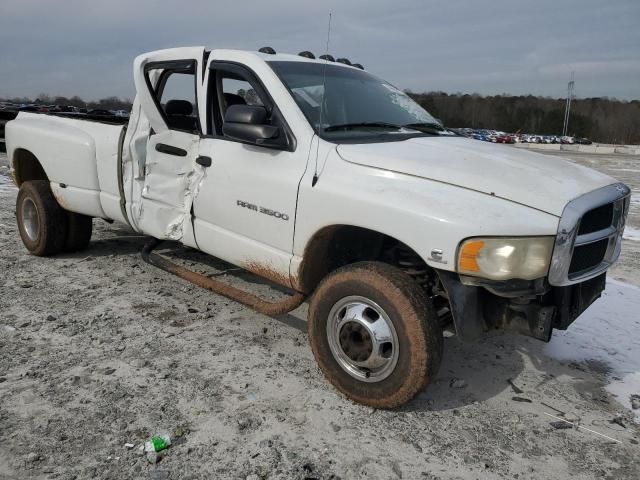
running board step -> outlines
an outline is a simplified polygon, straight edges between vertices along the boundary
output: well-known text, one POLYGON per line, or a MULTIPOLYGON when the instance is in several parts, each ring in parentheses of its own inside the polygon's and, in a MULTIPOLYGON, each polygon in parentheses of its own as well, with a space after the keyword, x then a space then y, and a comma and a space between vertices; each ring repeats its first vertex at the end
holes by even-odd
POLYGON ((143 260, 148 263, 194 284, 247 306, 263 314, 272 316, 285 314, 293 310, 302 304, 306 297, 301 293, 297 293, 280 301, 272 302, 263 299, 253 294, 230 285, 190 270, 163 257, 157 253, 153 253, 154 249, 162 243, 159 239, 152 238, 145 245, 141 253, 143 260))

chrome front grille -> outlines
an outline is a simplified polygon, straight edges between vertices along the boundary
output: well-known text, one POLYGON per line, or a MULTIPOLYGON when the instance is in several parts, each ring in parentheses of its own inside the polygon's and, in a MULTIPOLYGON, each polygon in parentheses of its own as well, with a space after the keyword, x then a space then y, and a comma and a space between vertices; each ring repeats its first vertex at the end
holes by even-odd
POLYGON ((556 286, 566 286, 592 278, 607 270, 617 259, 620 253, 622 234, 630 200, 630 190, 625 184, 617 183, 588 193, 570 202, 565 208, 560 220, 549 273, 549 284, 556 286))
POLYGON ((578 236, 582 235, 597 232, 613 225, 614 203, 609 203, 589 211, 581 218, 578 230, 578 236))
POLYGON ((605 259, 609 243, 609 238, 604 238, 590 243, 579 245, 575 244, 568 273, 570 278, 573 276, 580 275, 581 272, 586 272, 591 269, 597 267, 605 259))

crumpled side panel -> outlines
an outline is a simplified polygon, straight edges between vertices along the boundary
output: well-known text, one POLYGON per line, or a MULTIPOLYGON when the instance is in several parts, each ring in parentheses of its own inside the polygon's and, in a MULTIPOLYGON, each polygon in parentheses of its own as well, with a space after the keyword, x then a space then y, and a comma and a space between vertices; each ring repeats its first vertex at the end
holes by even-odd
POLYGON ((183 189, 182 210, 168 225, 166 233, 167 238, 173 240, 179 240, 185 235, 185 228, 189 226, 191 221, 191 209, 193 204, 193 200, 197 197, 202 182, 206 175, 206 169, 196 163, 193 169, 185 177, 186 188, 183 189))
POLYGON ((124 147, 122 157, 122 172, 127 214, 132 227, 138 232, 142 231, 138 223, 142 210, 141 194, 144 182, 144 177, 147 143, 150 130, 150 126, 137 98, 134 102, 130 116, 129 127, 124 142, 124 147))
POLYGON ((198 188, 205 174, 203 167, 195 163, 199 140, 199 136, 173 131, 168 131, 152 136, 132 135, 130 148, 132 173, 133 177, 132 186, 131 215, 137 229, 159 239, 182 240, 186 232, 192 237, 190 216, 194 193, 198 188), (185 150, 188 155, 181 157, 156 151, 155 146, 159 143, 165 143, 185 150))
POLYGON ((198 189, 204 174, 204 168, 194 162, 199 138, 195 135, 186 140, 182 135, 180 146, 190 153, 185 157, 175 157, 155 153, 147 158, 145 165, 145 176, 141 193, 142 201, 139 219, 147 230, 159 239, 181 240, 185 233, 185 228, 190 227, 190 215, 194 192, 198 189))

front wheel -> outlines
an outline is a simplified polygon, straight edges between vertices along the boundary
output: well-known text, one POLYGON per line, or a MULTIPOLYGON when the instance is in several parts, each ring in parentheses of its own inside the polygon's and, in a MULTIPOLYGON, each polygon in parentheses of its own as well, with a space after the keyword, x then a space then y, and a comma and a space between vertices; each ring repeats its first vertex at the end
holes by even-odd
POLYGON ((402 271, 392 266, 376 262, 361 262, 338 269, 323 280, 314 294, 310 304, 308 328, 311 345, 315 358, 326 377, 338 390, 356 402, 376 408, 393 408, 408 402, 435 377, 442 357, 443 337, 435 311, 424 290, 402 271))

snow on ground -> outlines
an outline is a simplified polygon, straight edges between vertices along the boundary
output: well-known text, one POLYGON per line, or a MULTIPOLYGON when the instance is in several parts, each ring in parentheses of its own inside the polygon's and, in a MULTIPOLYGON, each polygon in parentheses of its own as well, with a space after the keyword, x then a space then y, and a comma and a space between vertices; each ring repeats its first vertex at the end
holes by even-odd
POLYGON ((632 214, 635 212, 640 212, 640 192, 635 191, 637 190, 632 190, 632 192, 630 200, 630 214, 632 214))
POLYGON ((623 239, 636 241, 640 241, 640 229, 632 227, 627 225, 624 230, 623 239))
POLYGON ((6 172, 0 165, 0 190, 13 189, 17 188, 16 187, 8 176, 8 169, 6 172))
MULTIPOLYGON (((605 363, 610 370, 608 375, 610 382, 607 388, 626 407, 631 409, 631 395, 640 393, 640 288, 614 280, 609 280, 601 298, 597 301, 565 331, 555 331, 552 340, 545 348, 545 353, 553 357, 564 360, 593 361, 605 363)), ((640 410, 635 410, 637 420, 640 424, 640 410)))

